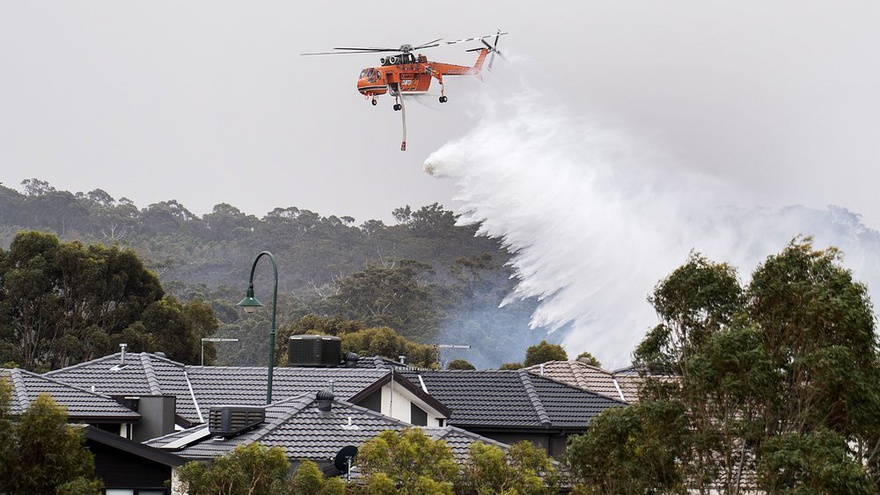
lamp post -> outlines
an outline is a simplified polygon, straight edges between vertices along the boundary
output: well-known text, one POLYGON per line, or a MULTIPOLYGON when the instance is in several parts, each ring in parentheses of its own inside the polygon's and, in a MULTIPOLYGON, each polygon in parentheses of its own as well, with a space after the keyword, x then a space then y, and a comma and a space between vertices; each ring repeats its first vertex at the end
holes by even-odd
POLYGON ((261 257, 266 256, 270 259, 273 268, 274 276, 274 284, 269 345, 269 355, 267 385, 267 395, 266 404, 271 403, 272 393, 272 385, 274 366, 274 353, 276 330, 276 314, 277 304, 278 274, 277 265, 273 255, 268 251, 262 251, 254 260, 250 274, 249 283, 245 298, 238 303, 247 313, 252 313, 256 308, 264 306, 254 296, 253 282, 255 269, 261 257))

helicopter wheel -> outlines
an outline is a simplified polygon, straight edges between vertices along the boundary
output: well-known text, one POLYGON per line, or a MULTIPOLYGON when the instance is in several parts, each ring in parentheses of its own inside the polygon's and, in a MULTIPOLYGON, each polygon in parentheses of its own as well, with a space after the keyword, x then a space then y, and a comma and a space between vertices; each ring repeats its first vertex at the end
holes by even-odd
POLYGON ((444 103, 448 100, 446 96, 444 95, 439 97, 439 101, 440 103, 444 103))
POLYGON ((374 106, 376 106, 378 102, 377 101, 374 97, 371 101, 371 104, 374 106))
POLYGON ((398 111, 401 110, 401 104, 397 103, 393 106, 394 111, 398 111))

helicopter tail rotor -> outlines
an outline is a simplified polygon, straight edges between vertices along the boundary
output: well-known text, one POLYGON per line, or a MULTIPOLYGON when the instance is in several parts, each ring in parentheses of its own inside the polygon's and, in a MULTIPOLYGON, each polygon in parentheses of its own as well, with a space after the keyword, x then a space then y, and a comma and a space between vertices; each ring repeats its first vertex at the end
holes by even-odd
POLYGON ((503 59, 505 58, 501 52, 497 48, 500 37, 509 33, 503 32, 500 29, 493 35, 488 35, 446 42, 448 44, 470 41, 479 41, 485 46, 483 47, 475 48, 467 50, 468 52, 485 50, 492 55, 490 55, 488 63, 488 69, 491 70, 494 60, 496 54, 503 59), (488 42, 487 39, 491 39, 494 35, 494 39, 495 38, 493 43, 488 42))
POLYGON ((504 59, 503 55, 497 48, 499 40, 501 35, 507 33, 502 33, 500 29, 496 32, 494 43, 490 45, 484 38, 480 41, 488 48, 491 53, 488 64, 488 70, 491 70, 494 60, 496 54, 504 59))

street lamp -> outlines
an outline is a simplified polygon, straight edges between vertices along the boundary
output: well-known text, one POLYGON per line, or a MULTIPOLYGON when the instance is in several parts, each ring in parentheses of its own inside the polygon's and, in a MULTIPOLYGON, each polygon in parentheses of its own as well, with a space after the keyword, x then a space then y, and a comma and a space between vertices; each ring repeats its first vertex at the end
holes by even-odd
POLYGON ((266 404, 271 403, 272 391, 272 385, 274 366, 274 353, 276 330, 276 314, 277 304, 278 274, 277 265, 273 255, 267 251, 262 251, 254 260, 250 274, 249 283, 245 298, 238 303, 247 313, 252 313, 256 308, 264 306, 254 296, 253 282, 255 269, 261 257, 268 256, 272 264, 274 273, 274 285, 270 332, 268 373, 267 382, 267 395, 266 404))

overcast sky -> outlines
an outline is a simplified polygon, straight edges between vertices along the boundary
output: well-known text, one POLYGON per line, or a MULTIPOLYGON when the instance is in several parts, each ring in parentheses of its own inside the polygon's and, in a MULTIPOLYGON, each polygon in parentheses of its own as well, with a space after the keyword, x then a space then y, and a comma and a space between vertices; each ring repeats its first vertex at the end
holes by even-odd
MULTIPOLYGON (((479 121, 477 95, 490 91, 533 91, 549 105, 559 105, 635 137, 684 167, 714 175, 738 189, 745 204, 841 205, 862 214, 869 227, 880 228, 880 73, 880 2, 741 1, 528 1, 364 2, 90 1, 64 2, 0 0, 0 182, 13 187, 31 176, 72 192, 102 188, 116 198, 128 197, 140 207, 174 198, 199 215, 224 201, 259 217, 276 207, 296 206, 328 215, 389 219, 391 209, 407 204, 418 206, 437 202, 454 208, 455 185, 422 172, 424 158, 448 141, 468 133, 479 121), (480 82, 471 76, 447 80, 448 103, 441 106, 434 98, 408 107, 408 152, 399 152, 400 121, 387 98, 374 108, 354 89, 359 70, 378 63, 375 56, 302 57, 298 54, 341 46, 387 46, 489 34, 500 28, 510 32, 499 46, 510 58, 480 82)), ((430 59, 470 64, 474 57, 462 44, 431 49, 430 59)))
MULTIPOLYGON (((787 205, 841 206, 861 215, 865 226, 880 229, 880 1, 642 0, 387 2, 74 1, 0 0, 0 181, 15 188, 26 178, 41 178, 58 189, 87 192, 97 188, 144 206, 173 198, 200 216, 223 202, 260 217, 275 208, 293 206, 331 215, 390 221, 393 208, 440 203, 452 209, 468 206, 491 234, 505 237, 518 250, 522 293, 547 295, 537 320, 575 323, 565 341, 572 356, 585 349, 620 365, 653 319, 644 296, 694 248, 745 267, 781 248, 799 228, 787 218, 753 218, 787 205), (386 96, 375 108, 354 89, 360 69, 378 65, 378 55, 299 56, 340 46, 395 46, 489 34, 500 28, 511 33, 499 45, 506 56, 482 82, 471 76, 446 79, 447 104, 425 97, 407 102, 408 152, 400 152, 400 117, 386 96), (731 228, 709 207, 729 204, 752 209, 731 228), (422 170, 428 157, 440 173, 433 177, 422 170)), ((430 59, 470 65, 476 56, 460 44, 425 51, 430 59)), ((856 271, 878 293, 880 269, 856 271)), ((810 230, 839 230, 814 223, 831 217, 810 216, 810 230)), ((855 243, 852 261, 874 257, 855 243)), ((839 241, 817 237, 821 248, 839 241)))

